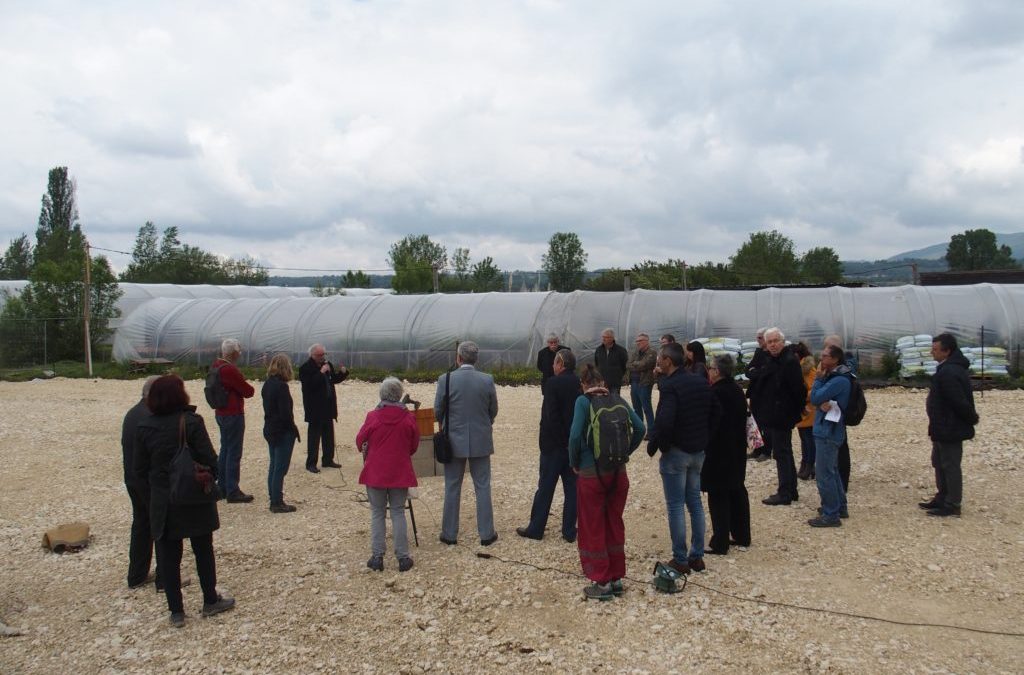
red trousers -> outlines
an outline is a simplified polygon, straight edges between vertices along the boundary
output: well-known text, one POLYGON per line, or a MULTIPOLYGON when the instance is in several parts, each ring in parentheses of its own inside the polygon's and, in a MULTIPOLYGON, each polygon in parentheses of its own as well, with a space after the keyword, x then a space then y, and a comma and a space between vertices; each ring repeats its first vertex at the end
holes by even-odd
POLYGON ((599 477, 578 477, 576 488, 578 508, 578 526, 577 539, 582 568, 587 578, 602 585, 625 576, 625 560, 624 551, 625 535, 623 514, 630 481, 624 468, 616 475, 603 475, 599 477))

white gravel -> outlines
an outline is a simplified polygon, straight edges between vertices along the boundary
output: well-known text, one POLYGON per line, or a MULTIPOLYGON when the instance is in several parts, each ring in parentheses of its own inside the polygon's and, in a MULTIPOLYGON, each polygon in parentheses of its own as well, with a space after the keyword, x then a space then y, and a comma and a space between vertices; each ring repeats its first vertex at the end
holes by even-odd
MULTIPOLYGON (((221 505, 222 528, 214 535, 220 586, 239 600, 235 610, 211 619, 199 619, 199 584, 186 588, 187 626, 181 631, 168 626, 165 600, 150 589, 131 591, 125 587, 130 507, 122 482, 119 441, 121 416, 136 401, 141 382, 60 380, 0 385, 0 626, 0 673, 337 672, 394 673, 512 671, 673 673, 678 672, 1020 672, 1024 639, 932 627, 910 627, 734 599, 720 593, 905 621, 954 624, 1007 632, 1024 632, 1024 544, 1021 446, 1024 392, 993 392, 977 398, 981 420, 976 441, 966 444, 964 517, 957 519, 928 518, 915 505, 933 492, 923 392, 895 389, 868 391, 869 417, 852 433, 853 473, 849 518, 840 529, 814 530, 804 524, 819 504, 813 483, 801 483, 801 502, 787 508, 760 505, 775 483, 771 462, 750 465, 753 547, 706 559, 709 568, 678 595, 657 594, 647 585, 654 560, 670 556, 658 466, 641 451, 630 465, 631 489, 626 511, 628 575, 626 596, 606 603, 583 602, 576 550, 557 536, 561 499, 557 495, 546 540, 539 542, 518 539, 513 530, 527 521, 537 470, 538 387, 500 388, 493 480, 499 543, 483 550, 476 539, 471 482, 465 484, 459 547, 449 548, 438 543, 443 479, 425 478, 414 506, 420 537, 413 570, 400 575, 390 554, 383 574, 367 571, 369 516, 358 481, 359 458, 352 441, 366 411, 376 402, 377 385, 350 381, 340 386, 341 416, 337 429, 341 468, 314 475, 303 470, 304 446, 297 447, 284 493, 300 509, 294 514, 270 514, 265 491, 267 457, 258 398, 251 404, 242 471, 242 487, 258 497, 252 505, 221 505), (41 534, 50 526, 78 519, 90 523, 94 539, 84 552, 59 556, 40 548, 41 534)), ((217 443, 216 426, 202 396, 201 381, 187 383, 217 443)), ((431 385, 409 385, 413 398, 432 401, 431 385)), ((196 576, 187 550, 182 571, 196 576)))

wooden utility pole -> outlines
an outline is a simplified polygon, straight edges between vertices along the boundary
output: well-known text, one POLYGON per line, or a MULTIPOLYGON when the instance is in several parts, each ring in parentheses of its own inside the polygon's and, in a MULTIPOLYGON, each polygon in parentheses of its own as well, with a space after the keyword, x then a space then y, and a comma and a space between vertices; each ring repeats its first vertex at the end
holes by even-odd
POLYGON ((680 261, 680 264, 682 272, 682 281, 683 291, 688 290, 687 283, 686 269, 687 269, 685 261, 680 261))
POLYGON ((631 284, 630 271, 628 270, 624 272, 623 279, 623 288, 624 292, 631 292, 631 284))
POLYGON ((91 264, 91 257, 89 243, 85 242, 85 269, 84 284, 83 307, 84 342, 87 368, 89 377, 93 376, 92 356, 91 351, 90 320, 90 304, 91 264))
POLYGON ((435 294, 439 293, 439 268, 436 264, 432 266, 432 271, 433 291, 435 294))
POLYGON ((920 285, 920 278, 917 263, 911 263, 912 275, 912 285, 920 285))

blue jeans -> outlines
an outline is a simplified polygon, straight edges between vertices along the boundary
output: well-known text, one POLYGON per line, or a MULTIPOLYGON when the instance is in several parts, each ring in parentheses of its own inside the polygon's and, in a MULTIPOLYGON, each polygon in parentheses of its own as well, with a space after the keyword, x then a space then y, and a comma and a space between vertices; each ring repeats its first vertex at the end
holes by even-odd
POLYGON ((245 422, 244 415, 234 415, 230 416, 216 416, 221 438, 220 454, 218 460, 218 481, 225 496, 231 496, 239 491, 240 470, 245 422))
POLYGON ((840 513, 847 508, 846 495, 839 475, 838 466, 839 443, 823 437, 815 436, 816 448, 816 460, 815 464, 816 480, 822 507, 822 517, 829 522, 837 521, 840 517, 840 513))
POLYGON ((652 396, 653 386, 645 386, 637 383, 630 386, 632 407, 645 422, 645 425, 648 431, 653 428, 654 418, 654 413, 652 405, 652 396))
POLYGON ((289 468, 296 439, 294 432, 287 432, 276 439, 267 441, 269 450, 268 483, 268 492, 271 505, 283 503, 283 482, 289 468))
POLYGON ((705 452, 695 453, 687 453, 677 449, 662 451, 659 463, 666 503, 673 557, 678 563, 703 557, 706 526, 700 491, 700 474, 705 456, 705 452), (684 506, 689 512, 692 533, 689 551, 687 551, 684 506))

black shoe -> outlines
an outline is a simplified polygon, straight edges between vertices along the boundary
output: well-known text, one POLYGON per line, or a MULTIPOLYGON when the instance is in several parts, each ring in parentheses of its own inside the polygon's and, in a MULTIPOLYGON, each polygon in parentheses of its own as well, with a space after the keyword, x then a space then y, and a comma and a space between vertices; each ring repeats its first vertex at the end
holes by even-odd
POLYGON ((383 555, 379 554, 373 554, 368 560, 366 564, 369 569, 375 571, 383 571, 384 568, 383 555))
POLYGON ((730 545, 735 546, 746 548, 750 548, 750 542, 743 543, 733 539, 730 539, 730 545))
POLYGON ((297 510, 295 506, 286 503, 282 501, 282 502, 270 505, 270 511, 273 513, 289 513, 294 512, 297 510))
POLYGON ((835 521, 826 520, 823 516, 819 516, 808 520, 808 524, 812 527, 819 528, 840 527, 842 522, 838 519, 833 520, 835 521))
POLYGON ((728 555, 728 548, 724 548, 720 549, 707 547, 709 548, 705 548, 705 554, 716 555, 728 555))
POLYGON ((170 622, 172 626, 176 628, 180 628, 184 627, 185 623, 185 612, 172 612, 170 616, 170 622))
POLYGON ((342 465, 333 461, 327 462, 329 461, 325 461, 321 463, 323 468, 341 468, 342 465))
POLYGON ((755 461, 760 462, 764 462, 769 460, 770 459, 770 455, 766 454, 762 454, 753 458, 754 460, 755 461))
POLYGON ((226 501, 229 503, 248 503, 254 500, 253 496, 245 493, 239 490, 229 495, 228 494, 226 501))
POLYGON ((541 541, 543 537, 531 534, 527 527, 517 527, 515 531, 518 536, 529 539, 541 541))
POLYGON ((567 535, 563 534, 562 537, 563 540, 569 543, 575 543, 578 536, 574 535, 567 535))
POLYGON ((315 474, 320 473, 320 469, 318 467, 314 466, 307 466, 306 469, 307 471, 315 474))
POLYGON ((489 546, 495 543, 498 539, 497 532, 493 536, 480 542, 482 546, 489 546))
POLYGON ((410 557, 406 557, 398 559, 399 567, 399 572, 404 572, 410 570, 414 565, 414 560, 410 557))
POLYGON ((216 602, 203 605, 202 614, 203 617, 209 617, 234 608, 235 604, 235 600, 229 597, 219 596, 216 602))
POLYGON ((933 498, 929 500, 923 501, 918 503, 918 507, 924 510, 928 510, 940 507, 944 504, 934 498, 933 498))
POLYGON ((958 506, 951 506, 944 505, 933 508, 927 510, 927 515, 941 517, 955 516, 957 517, 961 516, 961 508, 958 506))
POLYGON ((766 505, 790 505, 792 500, 788 497, 785 497, 779 494, 774 494, 766 498, 762 499, 762 503, 766 505))
MULTIPOLYGON (((840 512, 840 519, 849 519, 849 514, 848 509, 843 508, 840 512)), ((821 506, 817 508, 817 513, 820 515, 824 512, 821 506)))
POLYGON ((439 540, 440 542, 446 545, 451 546, 457 545, 457 541, 455 540, 450 540, 440 535, 439 540))
POLYGON ((155 581, 155 573, 151 572, 142 580, 135 582, 129 582, 128 587, 133 590, 136 589, 141 588, 155 581))

